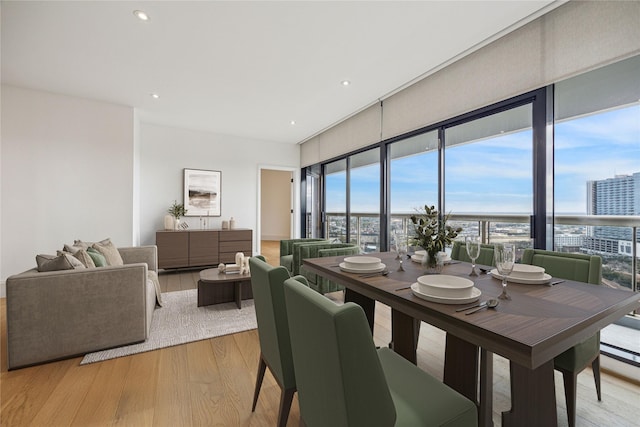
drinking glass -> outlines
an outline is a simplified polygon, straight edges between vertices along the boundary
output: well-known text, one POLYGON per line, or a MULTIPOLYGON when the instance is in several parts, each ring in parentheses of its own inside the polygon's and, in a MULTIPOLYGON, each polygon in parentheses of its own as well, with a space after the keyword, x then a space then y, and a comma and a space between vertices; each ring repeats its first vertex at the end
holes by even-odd
POLYGON ((398 271, 404 271, 403 264, 403 260, 407 252, 407 235, 403 233, 395 233, 394 236, 395 244, 395 248, 397 256, 396 259, 399 259, 399 264, 398 271))
POLYGON ((507 278, 513 270, 515 259, 515 244, 503 243, 505 244, 496 244, 494 248, 494 258, 497 270, 502 277, 502 292, 497 298, 509 300, 511 299, 507 292, 507 278))
POLYGON ((480 252, 480 237, 476 235, 471 236, 466 236, 465 238, 466 250, 469 257, 472 261, 472 269, 469 276, 479 276, 476 270, 476 266, 475 261, 479 256, 480 252))

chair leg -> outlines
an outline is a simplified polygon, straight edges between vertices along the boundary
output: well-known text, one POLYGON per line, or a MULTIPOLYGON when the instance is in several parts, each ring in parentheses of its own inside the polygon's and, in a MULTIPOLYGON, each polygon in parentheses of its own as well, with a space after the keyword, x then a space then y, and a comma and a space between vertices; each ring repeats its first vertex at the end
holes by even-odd
POLYGON ((291 388, 287 389, 283 389, 281 392, 281 396, 278 418, 278 427, 286 427, 292 401, 296 388, 291 388))
POLYGON ((252 407, 252 411, 254 413, 263 380, 266 369, 266 364, 263 358, 262 354, 260 354, 259 366, 257 374, 255 387, 254 396, 252 407))
POLYGON ((577 378, 577 373, 566 372, 562 372, 564 384, 565 392, 565 397, 567 410, 568 422, 569 427, 575 427, 576 411, 576 400, 577 378))
POLYGON ((598 400, 599 401, 601 401, 601 387, 600 364, 600 355, 598 355, 594 360, 592 363, 592 370, 593 372, 596 389, 598 400))

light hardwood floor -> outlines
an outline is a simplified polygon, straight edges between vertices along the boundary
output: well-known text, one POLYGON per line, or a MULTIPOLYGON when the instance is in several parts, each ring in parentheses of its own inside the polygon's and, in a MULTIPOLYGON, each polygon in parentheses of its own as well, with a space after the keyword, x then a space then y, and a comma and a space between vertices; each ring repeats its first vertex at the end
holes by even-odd
MULTIPOLYGON (((79 365, 80 357, 8 372, 6 365, 6 344, 5 299, 0 300, 0 342, 2 346, 0 370, 0 426, 107 426, 112 425, 135 426, 275 426, 279 400, 279 387, 267 372, 255 414, 250 411, 259 353, 257 330, 249 331, 83 366, 79 365)), ((638 409, 640 402, 640 384, 603 373, 603 402, 597 402, 591 371, 587 370, 579 375, 577 413, 579 426, 638 426, 638 409)), ((444 332, 423 323, 418 350, 418 365, 438 378, 442 377, 444 332)), ((497 355, 494 359, 494 423, 500 426, 500 412, 509 408, 508 362, 497 355)), ((163 291, 167 292, 196 287, 198 271, 160 274, 163 291)), ((376 308, 375 341, 377 345, 386 345, 390 338, 390 309, 378 303, 376 308)), ((567 425, 561 377, 556 373, 556 386, 559 425, 567 425)), ((278 264, 278 242, 262 242, 263 253, 271 264, 278 264)), ((297 397, 293 401, 288 426, 300 426, 297 397)), ((341 293, 335 293, 330 298, 341 299, 341 293)))

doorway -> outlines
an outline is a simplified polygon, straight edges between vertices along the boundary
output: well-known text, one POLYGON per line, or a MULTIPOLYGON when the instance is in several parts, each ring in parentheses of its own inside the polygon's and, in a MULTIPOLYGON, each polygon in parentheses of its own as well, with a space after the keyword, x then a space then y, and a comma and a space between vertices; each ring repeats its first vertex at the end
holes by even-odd
POLYGON ((261 253, 261 241, 277 241, 294 237, 296 228, 297 196, 295 189, 297 184, 296 169, 263 166, 259 168, 257 228, 256 233, 256 253, 261 253))

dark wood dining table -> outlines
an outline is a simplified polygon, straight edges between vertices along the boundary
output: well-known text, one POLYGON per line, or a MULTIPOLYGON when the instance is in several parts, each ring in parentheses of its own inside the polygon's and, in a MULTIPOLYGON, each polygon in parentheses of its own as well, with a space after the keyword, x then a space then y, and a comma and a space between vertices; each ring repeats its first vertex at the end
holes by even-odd
MULTIPOLYGON (((520 284, 508 282, 508 290, 512 300, 502 300, 495 309, 480 311, 471 315, 456 311, 461 305, 431 302, 414 295, 410 287, 421 276, 425 274, 421 265, 406 259, 403 263, 404 271, 397 271, 399 263, 394 252, 368 254, 380 258, 390 273, 371 275, 343 272, 338 265, 345 257, 327 257, 302 260, 304 268, 343 285, 346 289, 345 300, 361 304, 373 331, 375 301, 388 305, 392 312, 392 348, 411 362, 416 363, 416 350, 421 320, 447 332, 443 382, 478 404, 479 426, 492 426, 492 399, 493 353, 501 355, 510 361, 511 388, 511 410, 502 413, 502 426, 557 426, 557 418, 553 358, 640 306, 640 295, 631 292, 567 280, 553 286, 546 284, 520 284)), ((480 300, 498 297, 501 291, 501 281, 488 274, 470 277, 471 264, 455 261, 444 265, 441 274, 468 277, 481 292, 480 300)))

